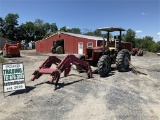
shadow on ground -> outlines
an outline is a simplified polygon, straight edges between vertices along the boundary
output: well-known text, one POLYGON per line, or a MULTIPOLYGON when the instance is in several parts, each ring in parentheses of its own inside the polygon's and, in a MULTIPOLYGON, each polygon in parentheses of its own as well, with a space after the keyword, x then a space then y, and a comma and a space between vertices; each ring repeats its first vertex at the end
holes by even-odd
MULTIPOLYGON (((71 85, 78 82, 83 81, 85 79, 82 79, 78 80, 66 83, 62 82, 64 83, 59 83, 58 82, 57 87, 55 87, 55 90, 60 89, 66 86, 71 85)), ((50 84, 55 86, 55 85, 55 82, 45 81, 47 82, 44 82, 34 85, 37 86, 44 84, 50 84)))
POLYGON ((34 89, 35 87, 30 86, 26 86, 26 89, 20 90, 18 90, 8 95, 9 96, 21 94, 28 93, 34 89))

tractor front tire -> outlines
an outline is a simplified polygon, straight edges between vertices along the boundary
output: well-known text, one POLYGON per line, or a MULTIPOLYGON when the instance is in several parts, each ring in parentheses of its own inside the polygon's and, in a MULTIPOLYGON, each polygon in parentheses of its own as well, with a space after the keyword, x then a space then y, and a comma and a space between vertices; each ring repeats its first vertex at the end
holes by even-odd
POLYGON ((103 77, 108 76, 108 75, 110 71, 111 65, 111 61, 109 56, 108 55, 105 55, 101 56, 101 57, 98 62, 97 67, 98 65, 98 72, 101 77, 103 77))
POLYGON ((63 47, 62 46, 58 46, 56 49, 56 53, 61 54, 63 54, 63 47))
POLYGON ((116 65, 119 72, 124 72, 128 71, 129 67, 130 55, 128 50, 126 49, 122 49, 118 54, 116 58, 116 65))

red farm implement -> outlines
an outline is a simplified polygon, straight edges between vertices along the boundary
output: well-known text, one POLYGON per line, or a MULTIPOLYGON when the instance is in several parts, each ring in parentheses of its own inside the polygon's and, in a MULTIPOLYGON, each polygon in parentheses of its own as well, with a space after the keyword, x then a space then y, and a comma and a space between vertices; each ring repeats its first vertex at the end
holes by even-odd
POLYGON ((20 57, 20 44, 18 43, 14 44, 10 44, 6 42, 4 46, 2 52, 3 50, 2 55, 4 57, 14 57, 15 56, 20 57))
POLYGON ((34 72, 33 75, 32 79, 30 80, 34 81, 34 80, 39 78, 40 77, 44 74, 50 74, 51 76, 51 80, 50 80, 51 82, 56 81, 55 84, 55 90, 57 87, 57 85, 60 78, 60 74, 63 72, 64 72, 64 76, 66 77, 68 76, 70 71, 71 71, 71 66, 74 64, 77 68, 83 70, 81 69, 85 70, 88 77, 88 78, 92 78, 92 70, 90 66, 85 62, 76 57, 77 56, 72 55, 68 55, 62 60, 61 60, 55 56, 49 56, 42 64, 39 68, 39 69, 34 72), (49 68, 53 65, 51 64, 55 64, 56 66, 56 68, 49 68))

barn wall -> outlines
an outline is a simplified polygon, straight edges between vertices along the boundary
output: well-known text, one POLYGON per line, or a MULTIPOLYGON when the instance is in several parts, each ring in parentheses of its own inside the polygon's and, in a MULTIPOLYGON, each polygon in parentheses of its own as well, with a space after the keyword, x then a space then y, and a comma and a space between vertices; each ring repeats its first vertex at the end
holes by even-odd
POLYGON ((65 51, 64 49, 65 53, 66 54, 75 54, 76 46, 75 47, 76 42, 76 38, 75 37, 64 34, 60 34, 60 38, 63 39, 64 39, 64 47, 65 51))
POLYGON ((36 42, 36 52, 47 53, 49 53, 51 49, 51 48, 53 45, 53 41, 59 38, 59 37, 57 34, 53 36, 46 39, 41 40, 36 42))
POLYGON ((78 39, 77 44, 77 54, 78 52, 78 42, 83 42, 83 54, 86 54, 86 50, 88 46, 87 46, 89 42, 92 42, 93 43, 93 47, 96 47, 96 40, 92 40, 84 38, 80 39, 78 39))
MULTIPOLYGON (((103 40, 98 40, 97 42, 97 46, 102 46, 103 44, 103 40)), ((105 43, 106 45, 106 40, 105 43)))
POLYGON ((86 50, 88 42, 92 42, 93 43, 93 47, 96 47, 96 40, 91 40, 89 39, 76 37, 65 34, 60 34, 60 38, 63 38, 65 42, 64 41, 65 47, 65 53, 68 54, 78 54, 78 42, 83 42, 83 54, 87 53, 86 52, 86 50))
POLYGON ((96 47, 96 40, 94 40, 83 38, 76 37, 69 35, 61 33, 61 34, 58 35, 58 34, 55 35, 46 39, 42 40, 36 42, 36 52, 47 53, 49 53, 51 49, 51 48, 53 45, 53 41, 59 39, 64 39, 64 48, 65 54, 78 54, 78 42, 83 42, 83 54, 87 53, 86 52, 86 50, 88 42, 92 42, 93 43, 93 47, 96 47))

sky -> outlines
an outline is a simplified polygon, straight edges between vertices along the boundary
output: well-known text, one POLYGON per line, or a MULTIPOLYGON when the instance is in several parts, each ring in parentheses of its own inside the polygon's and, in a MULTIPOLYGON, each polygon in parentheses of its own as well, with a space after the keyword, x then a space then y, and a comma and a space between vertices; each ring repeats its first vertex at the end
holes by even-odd
POLYGON ((137 38, 142 38, 146 36, 151 36, 156 41, 160 41, 160 0, 0 0, 0 17, 4 18, 9 13, 18 14, 19 16, 18 20, 19 24, 25 23, 30 21, 33 22, 37 19, 41 19, 45 22, 56 23, 59 29, 64 26, 68 28, 80 28, 82 33, 88 30, 94 31, 98 28, 107 27, 121 27, 125 29, 131 29, 135 31, 137 38))

